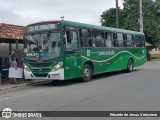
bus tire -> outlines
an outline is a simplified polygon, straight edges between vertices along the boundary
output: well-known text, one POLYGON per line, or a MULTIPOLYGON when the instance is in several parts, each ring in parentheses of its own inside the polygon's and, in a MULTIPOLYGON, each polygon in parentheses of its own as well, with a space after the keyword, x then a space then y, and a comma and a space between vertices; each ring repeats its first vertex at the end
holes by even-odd
POLYGON ((83 68, 83 72, 82 79, 83 82, 89 82, 91 80, 92 74, 92 69, 91 65, 87 64, 85 64, 83 68))
POLYGON ((129 73, 133 71, 133 60, 131 59, 129 59, 127 65, 126 73, 127 72, 129 73))

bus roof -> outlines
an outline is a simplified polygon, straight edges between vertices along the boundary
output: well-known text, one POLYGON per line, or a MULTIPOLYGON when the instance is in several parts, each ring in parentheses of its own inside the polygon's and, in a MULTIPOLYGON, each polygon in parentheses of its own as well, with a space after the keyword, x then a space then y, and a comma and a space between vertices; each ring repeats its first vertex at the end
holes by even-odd
POLYGON ((36 24, 49 23, 60 22, 62 20, 50 20, 46 21, 43 21, 32 23, 26 26, 34 25, 36 24))
POLYGON ((142 32, 133 31, 129 30, 121 29, 108 27, 102 26, 100 26, 88 24, 75 22, 63 20, 61 20, 62 23, 63 21, 65 25, 67 25, 75 27, 87 28, 94 29, 104 30, 114 32, 124 33, 135 34, 144 35, 144 33, 142 32))
POLYGON ((107 27, 103 26, 99 26, 90 24, 83 23, 70 21, 64 20, 51 20, 47 21, 43 21, 35 23, 29 24, 28 26, 36 24, 49 23, 53 23, 58 22, 62 23, 67 26, 76 27, 78 27, 86 29, 93 29, 104 30, 113 32, 124 33, 133 34, 144 35, 144 33, 142 32, 133 31, 129 30, 122 29, 107 27))

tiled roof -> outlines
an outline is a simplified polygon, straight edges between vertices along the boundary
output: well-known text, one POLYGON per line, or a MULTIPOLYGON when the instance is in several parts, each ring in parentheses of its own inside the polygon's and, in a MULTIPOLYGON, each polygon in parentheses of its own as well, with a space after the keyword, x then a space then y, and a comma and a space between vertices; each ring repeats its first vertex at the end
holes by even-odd
POLYGON ((0 23, 0 39, 10 39, 19 40, 23 40, 23 36, 24 30, 25 29, 24 26, 11 25, 9 24, 0 23))

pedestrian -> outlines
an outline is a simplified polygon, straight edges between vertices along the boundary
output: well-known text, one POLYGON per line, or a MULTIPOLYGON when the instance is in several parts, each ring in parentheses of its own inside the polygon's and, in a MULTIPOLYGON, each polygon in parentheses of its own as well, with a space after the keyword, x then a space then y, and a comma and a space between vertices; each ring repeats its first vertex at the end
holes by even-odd
POLYGON ((149 51, 149 62, 151 59, 151 51, 149 51))
MULTIPOLYGON (((12 51, 10 56, 9 54, 9 58, 10 68, 15 68, 13 69, 17 70, 17 64, 15 55, 15 51, 13 51, 12 51)), ((16 84, 16 78, 10 77, 9 76, 10 80, 11 85, 12 84, 16 84)))

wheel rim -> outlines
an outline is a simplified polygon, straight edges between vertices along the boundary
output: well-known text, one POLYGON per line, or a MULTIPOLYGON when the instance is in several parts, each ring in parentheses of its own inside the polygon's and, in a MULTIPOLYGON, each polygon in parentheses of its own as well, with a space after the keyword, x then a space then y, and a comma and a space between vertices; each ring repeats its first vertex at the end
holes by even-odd
POLYGON ((85 68, 84 71, 84 76, 85 78, 89 78, 90 76, 90 70, 87 68, 85 68))
POLYGON ((129 63, 128 67, 131 72, 133 70, 133 66, 132 61, 129 61, 129 63))

